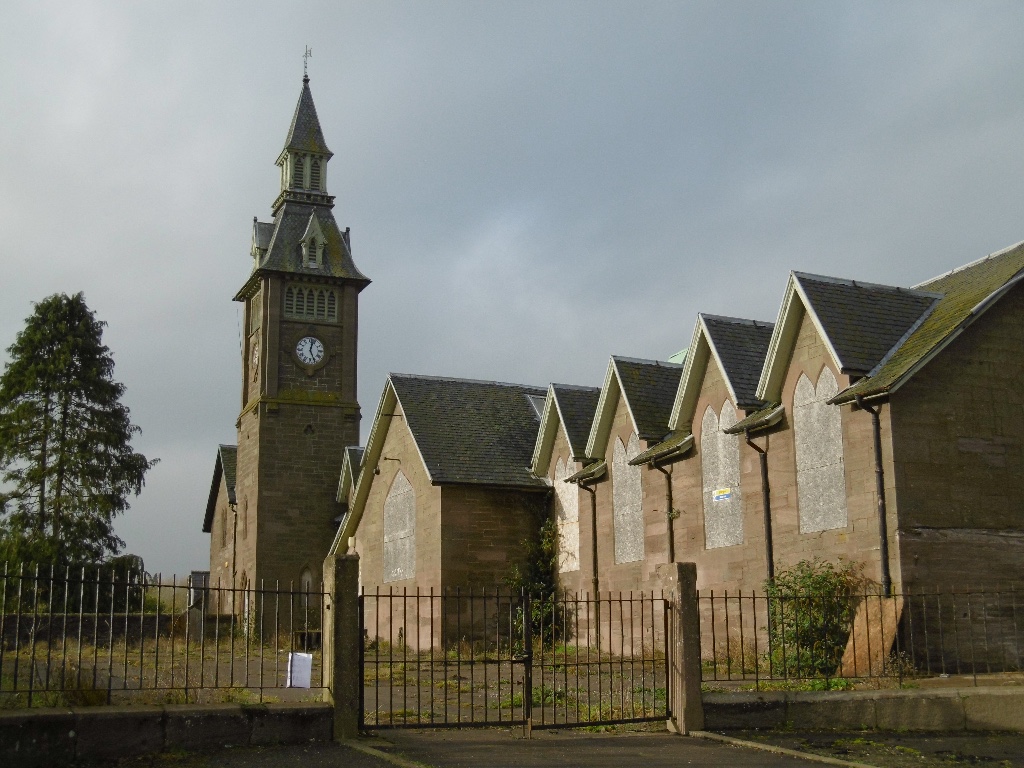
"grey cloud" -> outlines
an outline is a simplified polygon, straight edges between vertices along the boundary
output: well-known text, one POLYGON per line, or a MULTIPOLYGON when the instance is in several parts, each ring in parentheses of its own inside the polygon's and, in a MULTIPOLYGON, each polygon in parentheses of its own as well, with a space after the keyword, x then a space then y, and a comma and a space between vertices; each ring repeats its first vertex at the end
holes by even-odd
POLYGON ((247 274, 250 218, 267 218, 277 187, 276 159, 298 96, 303 45, 312 45, 311 84, 328 143, 335 153, 328 176, 340 225, 351 227, 357 265, 375 281, 362 295, 360 381, 365 434, 388 370, 522 381, 599 383, 609 353, 663 358, 688 344, 696 311, 774 319, 789 268, 910 284, 1021 239, 1024 126, 1024 10, 1015 3, 450 3, 229 3, 24 5, 8 8, 1 33, 0 224, 4 242, 0 345, 9 345, 34 301, 52 292, 82 290, 103 320, 145 452, 164 459, 118 529, 152 569, 180 571, 205 564, 207 540, 199 531, 217 442, 233 442, 240 388, 237 312, 230 299, 247 274))

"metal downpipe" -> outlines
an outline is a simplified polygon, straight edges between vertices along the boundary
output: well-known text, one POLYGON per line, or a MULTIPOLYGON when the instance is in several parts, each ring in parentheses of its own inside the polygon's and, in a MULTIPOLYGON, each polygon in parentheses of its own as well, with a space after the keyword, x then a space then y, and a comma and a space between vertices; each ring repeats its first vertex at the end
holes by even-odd
POLYGON ((758 453, 761 481, 766 560, 767 577, 769 581, 773 581, 775 575, 773 541, 773 529, 771 515, 771 501, 768 468, 768 459, 767 452, 769 437, 766 435, 766 445, 764 450, 753 441, 749 429, 744 434, 747 444, 758 453))
POLYGON ((657 465, 652 462, 650 466, 659 471, 664 475, 666 484, 666 499, 667 509, 666 513, 667 521, 667 541, 668 563, 675 563, 674 530, 674 526, 675 512, 673 506, 673 491, 671 479, 672 473, 657 465))
POLYGON ((888 532, 887 527, 887 509, 885 495, 880 419, 880 405, 873 408, 867 405, 859 394, 855 399, 858 407, 871 414, 872 421, 878 518, 881 568, 881 586, 885 597, 891 597, 891 577, 889 559, 888 532))

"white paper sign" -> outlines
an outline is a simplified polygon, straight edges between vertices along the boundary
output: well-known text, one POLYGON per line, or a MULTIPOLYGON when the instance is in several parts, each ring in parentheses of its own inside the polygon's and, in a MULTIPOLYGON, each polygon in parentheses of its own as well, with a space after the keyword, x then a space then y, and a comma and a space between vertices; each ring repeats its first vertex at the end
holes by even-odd
POLYGON ((290 652, 288 662, 286 687, 307 688, 311 688, 312 654, 297 652, 290 652))

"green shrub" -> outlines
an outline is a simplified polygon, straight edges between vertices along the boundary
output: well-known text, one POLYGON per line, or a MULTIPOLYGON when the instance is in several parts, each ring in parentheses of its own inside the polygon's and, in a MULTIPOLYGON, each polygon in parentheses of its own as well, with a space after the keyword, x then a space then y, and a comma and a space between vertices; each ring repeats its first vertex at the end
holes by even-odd
POLYGON ((764 583, 768 600, 769 660, 772 674, 790 677, 829 677, 835 674, 844 653, 855 613, 857 588, 864 582, 859 567, 851 563, 834 564, 817 559, 802 561, 776 574, 775 578, 764 583))
MULTIPOLYGON (((529 617, 534 645, 551 648, 565 635, 572 636, 572 615, 567 605, 556 598, 557 580, 558 535, 555 520, 548 518, 539 526, 538 537, 523 542, 524 552, 523 566, 514 565, 504 583, 510 588, 529 598, 529 617)), ((525 606, 521 604, 516 607, 512 617, 512 644, 514 649, 521 652, 522 640, 525 636, 525 606)))

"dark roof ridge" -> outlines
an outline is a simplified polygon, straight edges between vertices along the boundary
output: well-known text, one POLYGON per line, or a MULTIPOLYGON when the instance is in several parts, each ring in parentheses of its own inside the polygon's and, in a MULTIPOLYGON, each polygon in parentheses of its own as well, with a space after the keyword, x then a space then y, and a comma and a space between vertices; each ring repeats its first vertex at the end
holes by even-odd
POLYGON ((944 278, 971 268, 987 261, 1003 255, 1012 250, 1024 245, 1024 240, 1022 240, 964 265, 959 266, 912 286, 915 290, 944 278))
POLYGON ((911 294, 939 298, 943 294, 921 290, 915 287, 908 288, 894 285, 873 283, 865 281, 797 271, 793 271, 793 275, 799 279, 806 279, 874 290, 880 290, 904 294, 911 294))
POLYGON ((717 315, 706 313, 699 313, 700 316, 707 319, 737 324, 748 325, 755 327, 773 327, 775 322, 728 316, 717 315))
POLYGON ((575 385, 552 382, 550 386, 566 389, 585 391, 600 391, 600 387, 584 385, 575 385))
POLYGON ((672 363, 667 361, 663 361, 652 359, 645 359, 616 355, 611 355, 612 360, 638 364, 660 366, 668 368, 683 368, 683 364, 672 363))
POLYGON ((520 389, 534 389, 546 394, 546 387, 509 382, 505 382, 441 376, 423 375, 392 372, 388 374, 389 378, 397 377, 411 379, 441 381, 474 384, 490 385, 519 388, 520 389))

